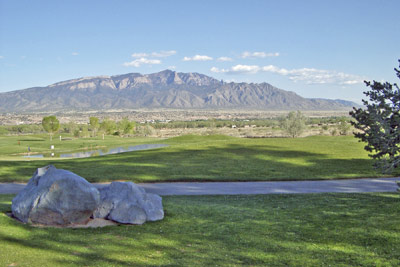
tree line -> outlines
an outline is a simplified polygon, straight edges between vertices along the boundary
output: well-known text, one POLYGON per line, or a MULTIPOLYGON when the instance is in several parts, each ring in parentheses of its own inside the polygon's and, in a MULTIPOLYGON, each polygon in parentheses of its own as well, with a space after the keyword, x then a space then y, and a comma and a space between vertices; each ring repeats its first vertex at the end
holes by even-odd
MULTIPOLYGON (((159 129, 192 128, 218 128, 227 127, 231 128, 233 126, 239 128, 243 128, 247 126, 262 127, 275 127, 277 128, 282 127, 282 121, 286 120, 288 116, 280 116, 282 117, 259 119, 226 120, 222 119, 201 120, 187 121, 181 121, 159 122, 155 122, 151 124, 155 129, 159 129)), ((312 125, 317 125, 321 126, 326 125, 339 124, 344 122, 349 123, 350 118, 341 116, 339 117, 334 116, 330 117, 312 118, 308 118, 302 114, 302 120, 305 126, 312 125)), ((292 116, 290 111, 288 115, 292 116)))
POLYGON ((295 129, 295 127, 286 121, 293 120, 291 112, 287 116, 277 117, 278 118, 230 120, 216 119, 188 121, 179 121, 159 122, 139 124, 126 118, 117 122, 110 119, 106 119, 101 121, 96 117, 90 117, 88 123, 84 124, 78 124, 74 122, 62 123, 54 116, 50 116, 44 117, 41 124, 4 125, 0 126, 0 135, 13 134, 35 134, 48 133, 52 136, 56 133, 64 133, 71 134, 76 137, 94 137, 100 134, 125 136, 134 134, 143 135, 150 135, 154 129, 164 129, 217 128, 229 127, 230 128, 243 128, 247 126, 258 127, 270 127, 278 129, 282 129, 287 132, 288 136, 296 137, 299 136, 306 126, 318 125, 326 130, 333 125, 343 125, 343 127, 334 127, 332 131, 332 135, 342 134, 346 135, 350 130, 349 118, 345 117, 334 117, 306 118, 302 113, 299 122, 301 122, 300 131, 295 129), (293 130, 299 132, 293 134, 293 130))
POLYGON ((99 118, 95 117, 89 117, 89 124, 77 124, 73 122, 70 122, 66 124, 62 125, 62 131, 68 133, 72 134, 76 137, 95 137, 99 135, 99 134, 104 135, 110 135, 125 136, 133 134, 135 130, 136 122, 130 120, 126 118, 116 122, 116 121, 110 119, 106 119, 100 122, 99 118))
POLYGON ((110 119, 106 119, 100 122, 99 118, 90 116, 88 124, 78 124, 74 122, 61 123, 56 116, 47 116, 42 119, 42 124, 32 124, 10 125, 0 125, 0 135, 15 134, 36 134, 49 133, 50 137, 57 133, 65 133, 74 135, 76 137, 94 137, 100 134, 124 136, 134 134, 136 129, 136 122, 130 120, 126 118, 119 121, 115 121, 110 119))

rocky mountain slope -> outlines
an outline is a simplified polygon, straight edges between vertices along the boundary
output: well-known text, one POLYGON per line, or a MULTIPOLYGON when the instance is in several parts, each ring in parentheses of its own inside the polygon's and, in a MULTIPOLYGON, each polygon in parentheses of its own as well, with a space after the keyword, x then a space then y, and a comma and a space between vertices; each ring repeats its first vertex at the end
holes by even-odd
POLYGON ((0 93, 0 112, 74 111, 95 110, 153 108, 198 109, 249 109, 272 110, 331 110, 350 109, 356 103, 340 100, 314 99, 306 99, 292 92, 279 89, 267 83, 227 83, 199 73, 182 73, 166 70, 161 72, 145 75, 134 73, 112 76, 102 76, 82 78, 60 82, 46 87, 36 87, 4 93, 0 93))

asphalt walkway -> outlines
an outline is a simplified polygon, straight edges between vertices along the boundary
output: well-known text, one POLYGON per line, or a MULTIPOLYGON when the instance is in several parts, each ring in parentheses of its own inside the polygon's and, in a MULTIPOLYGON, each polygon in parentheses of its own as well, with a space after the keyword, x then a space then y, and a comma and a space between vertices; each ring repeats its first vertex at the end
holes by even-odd
MULTIPOLYGON (((330 192, 351 193, 374 192, 395 192, 398 187, 396 183, 400 178, 372 178, 370 179, 352 179, 334 180, 312 181, 289 181, 267 182, 187 182, 165 183, 151 183, 139 184, 148 192, 164 196, 169 195, 225 195, 248 194, 286 194, 309 193, 326 193, 330 192)), ((0 183, 0 194, 15 194, 24 188, 25 184, 21 183, 0 183)), ((99 188, 108 184, 93 184, 99 188)))

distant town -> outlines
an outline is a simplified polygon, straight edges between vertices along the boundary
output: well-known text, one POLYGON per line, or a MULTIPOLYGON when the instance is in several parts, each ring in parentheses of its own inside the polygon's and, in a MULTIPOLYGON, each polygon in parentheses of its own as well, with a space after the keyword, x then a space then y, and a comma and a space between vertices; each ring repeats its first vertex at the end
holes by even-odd
MULTIPOLYGON (((12 125, 41 124, 44 116, 52 115, 56 115, 62 124, 63 123, 73 122, 79 124, 87 124, 91 116, 97 117, 101 120, 106 119, 110 119, 115 121, 119 121, 123 118, 127 118, 138 123, 182 121, 217 119, 225 120, 230 119, 237 119, 241 120, 246 119, 265 119, 274 118, 286 115, 289 111, 246 111, 242 110, 238 111, 226 110, 171 110, 167 109, 165 110, 143 110, 119 111, 115 110, 105 111, 80 112, 62 113, 51 113, 47 112, 39 113, 6 113, 0 114, 0 125, 12 125)), ((308 117, 333 117, 348 116, 348 111, 304 111, 303 113, 308 117)))

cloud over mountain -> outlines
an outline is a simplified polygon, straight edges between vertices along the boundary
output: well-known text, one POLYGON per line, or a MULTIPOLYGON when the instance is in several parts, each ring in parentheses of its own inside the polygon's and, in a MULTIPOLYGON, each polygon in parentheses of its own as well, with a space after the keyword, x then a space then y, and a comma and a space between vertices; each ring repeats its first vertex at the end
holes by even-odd
POLYGON ((131 66, 136 67, 140 67, 142 65, 147 64, 145 65, 161 64, 161 60, 157 59, 150 59, 143 57, 136 59, 132 61, 123 63, 124 66, 129 67, 131 66))
POLYGON ((186 57, 186 55, 183 59, 183 61, 208 61, 213 60, 213 58, 209 56, 205 55, 196 55, 192 57, 186 57))
POLYGON ((168 51, 164 51, 148 53, 134 53, 130 56, 134 58, 151 57, 155 57, 159 58, 168 57, 176 54, 177 52, 174 50, 170 50, 168 51))
POLYGON ((239 64, 227 69, 213 67, 209 70, 216 73, 237 74, 253 74, 261 72, 267 72, 274 73, 279 75, 286 76, 291 80, 295 82, 303 82, 307 84, 329 84, 346 85, 350 85, 362 83, 365 79, 359 76, 336 71, 332 70, 321 70, 313 68, 288 69, 282 68, 272 65, 263 66, 253 65, 245 65, 239 64))

